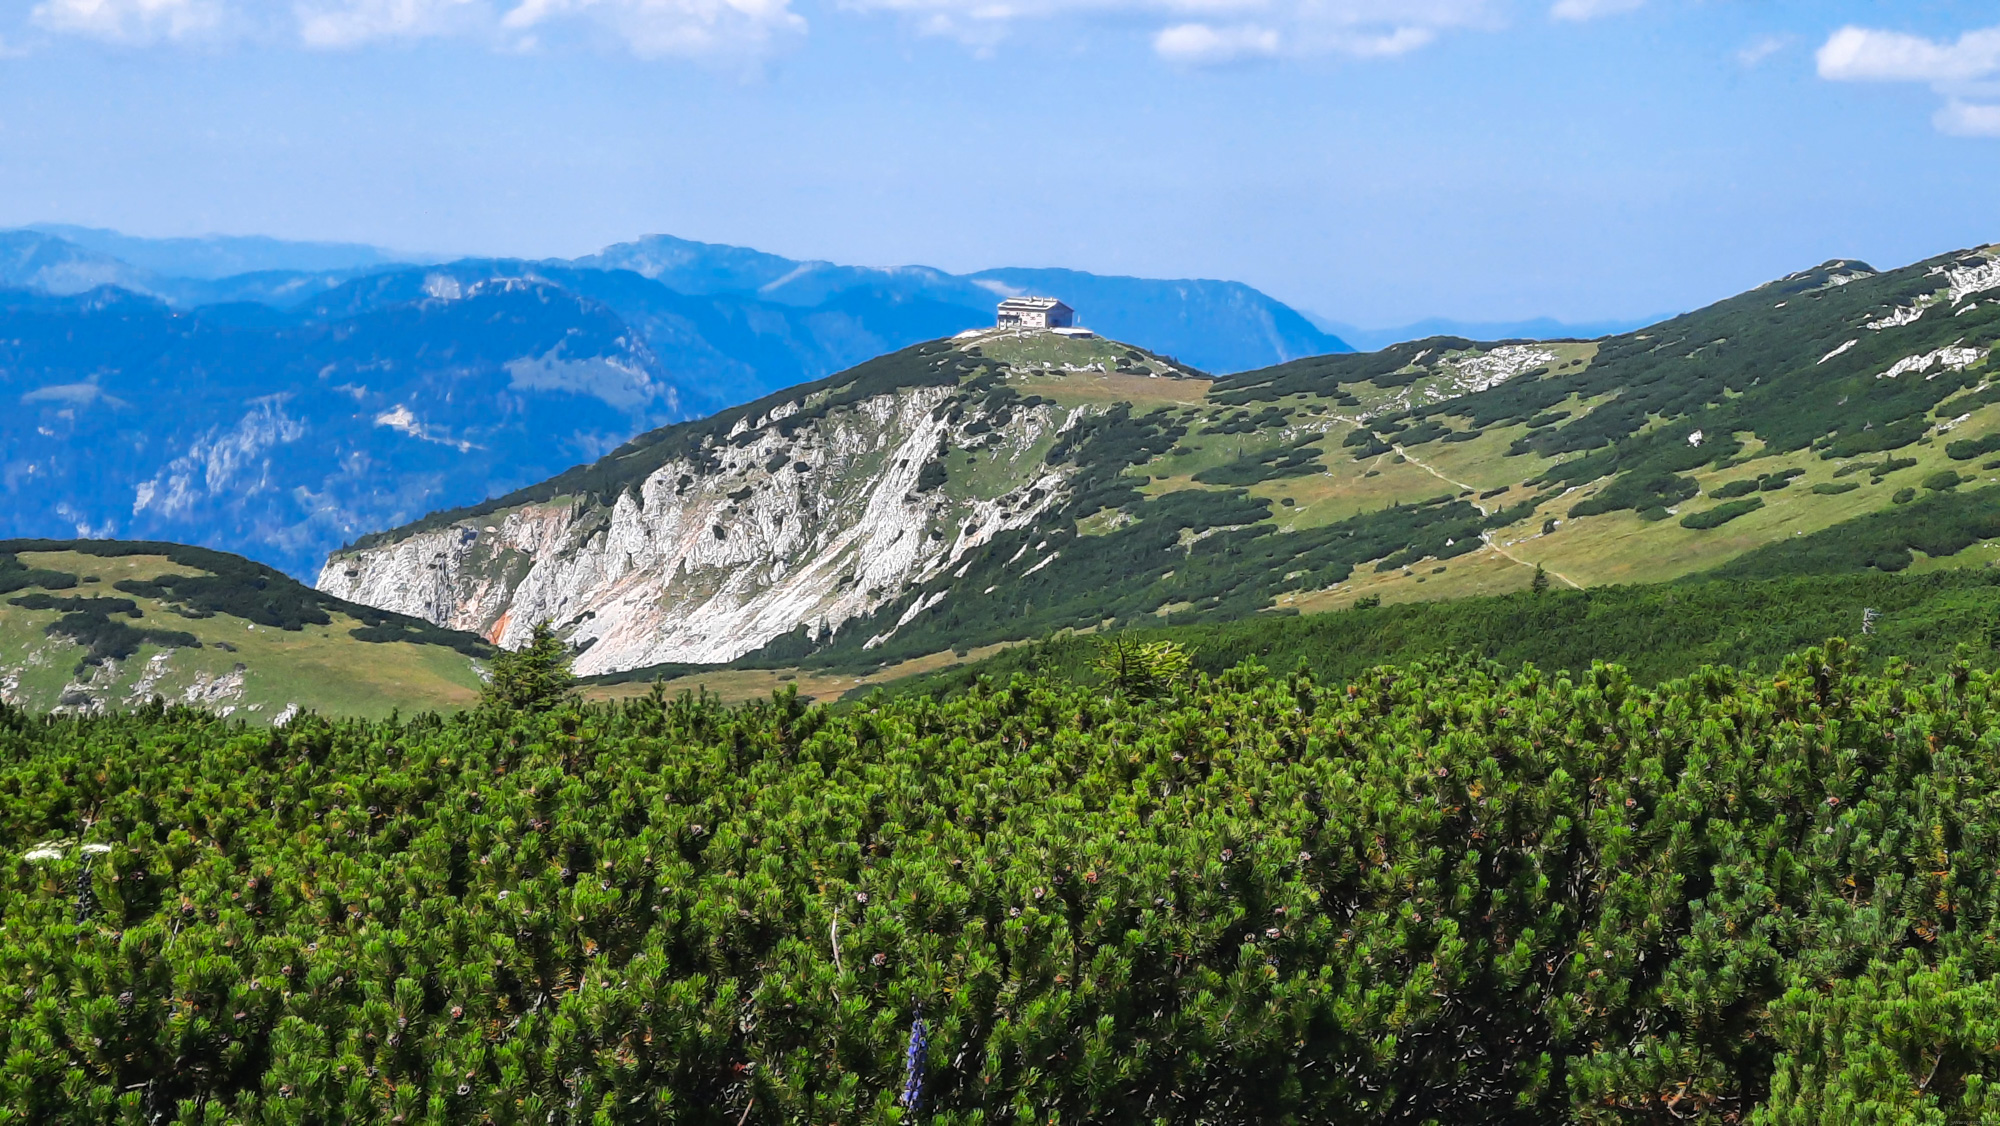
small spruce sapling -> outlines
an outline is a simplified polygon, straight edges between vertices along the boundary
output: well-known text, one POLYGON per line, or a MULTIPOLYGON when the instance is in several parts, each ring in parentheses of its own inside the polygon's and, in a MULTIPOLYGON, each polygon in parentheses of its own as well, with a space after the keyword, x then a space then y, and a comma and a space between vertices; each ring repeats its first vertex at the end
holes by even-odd
POLYGON ((545 711, 574 700, 574 679, 569 648, 546 620, 535 625, 529 644, 516 651, 503 651, 494 658, 490 667, 491 679, 482 692, 483 703, 507 710, 545 711))
POLYGON ((1550 581, 1546 571, 1542 565, 1537 564, 1533 578, 1531 582, 1530 589, 1533 594, 1539 595, 1547 591, 1550 586, 1550 581))

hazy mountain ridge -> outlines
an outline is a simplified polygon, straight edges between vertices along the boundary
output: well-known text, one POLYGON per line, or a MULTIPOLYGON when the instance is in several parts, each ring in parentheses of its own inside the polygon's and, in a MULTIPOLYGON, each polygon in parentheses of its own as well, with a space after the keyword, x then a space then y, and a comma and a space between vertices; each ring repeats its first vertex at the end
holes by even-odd
MULTIPOLYGON (((741 498, 746 519, 765 490, 793 488, 782 453, 819 442, 820 416, 781 417, 775 407, 836 391, 886 418, 893 403, 955 370, 934 413, 957 420, 939 436, 931 486, 985 502, 1045 490, 1025 519, 924 567, 903 569, 847 618, 797 616, 789 634, 763 609, 705 598, 706 629, 731 638, 722 648, 655 651, 661 661, 712 660, 731 648, 762 661, 894 659, 1118 622, 1227 620, 1265 612, 1331 610, 1368 597, 1411 598, 1520 589, 1541 569, 1558 585, 1664 580, 1716 568, 1748 551, 1893 512, 1893 529, 1872 527, 1851 566, 1891 572, 1943 551, 1937 565, 1981 565, 1988 492, 1968 492, 1959 508, 1904 503, 1995 478, 2000 450, 2000 389, 1990 357, 2000 334, 2000 256, 1988 247, 1881 273, 1858 262, 1834 261, 1644 330, 1595 341, 1487 342, 1435 337, 1370 354, 1322 356, 1208 381, 1121 376, 1123 346, 1008 333, 928 346, 948 367, 868 365, 705 423, 645 435, 604 461, 494 502, 365 540, 330 561, 321 582, 345 596, 512 640, 526 615, 550 618, 583 645, 620 632, 638 607, 670 606, 700 574, 637 565, 629 540, 689 523, 689 495, 741 498), (514 571, 482 563, 478 597, 461 581, 417 569, 426 550, 449 572, 454 543, 506 539, 505 521, 563 529, 512 556, 514 571), (996 457, 983 435, 1022 413, 1008 395, 1069 410, 1038 457, 1026 446, 996 457), (616 601, 574 583, 552 601, 535 573, 619 572, 616 601), (725 451, 772 442, 768 466, 725 451)), ((856 467, 847 496, 903 495, 895 483, 856 467)), ((820 519, 856 527, 867 503, 839 501, 820 519)), ((595 673, 638 659, 633 647, 614 647, 588 662, 595 673)), ((752 572, 779 559, 754 553, 729 565, 752 572)))
POLYGON ((604 453, 635 430, 690 415, 654 355, 609 308, 554 287, 525 282, 492 282, 468 288, 459 300, 428 300, 370 310, 344 319, 242 324, 233 306, 186 312, 113 288, 63 298, 0 293, 0 391, 20 405, 0 419, 6 450, 0 482, 16 533, 118 535, 223 544, 302 570, 333 545, 382 523, 417 515, 447 498, 503 491, 604 453))
MULTIPOLYGON (((369 248, 250 239, 141 240, 101 231, 52 228, 0 232, 0 328, 0 398, 22 407, 1 421, 0 491, 11 507, 10 534, 156 537, 227 547, 309 575, 332 546, 442 507, 472 503, 583 464, 656 425, 709 413, 925 341, 991 323, 994 288, 926 269, 873 270, 805 264, 735 248, 650 238, 580 262, 477 259, 409 266, 369 248), (612 265, 627 258, 693 292, 612 265), (105 253, 130 252, 151 266, 203 273, 176 277, 105 253), (272 268, 214 277, 237 263, 272 268)), ((1191 323, 1224 347, 1275 358, 1300 344, 1284 332, 1291 312, 1244 287, 1071 277, 1107 286, 1095 295, 1106 311, 1122 289, 1150 295, 1134 307, 1171 338, 1191 323)))

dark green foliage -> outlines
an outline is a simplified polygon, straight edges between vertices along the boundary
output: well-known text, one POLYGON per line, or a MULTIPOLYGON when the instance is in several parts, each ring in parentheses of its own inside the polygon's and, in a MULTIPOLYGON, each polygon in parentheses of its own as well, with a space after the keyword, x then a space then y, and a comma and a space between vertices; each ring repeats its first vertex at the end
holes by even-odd
POLYGON ((485 705, 505 710, 543 711, 574 702, 576 681, 571 668, 572 655, 567 645, 546 620, 533 627, 530 642, 518 651, 498 651, 489 664, 489 680, 482 692, 482 701, 485 705))
POLYGON ((1916 492, 1915 488, 1906 487, 1897 490, 1891 498, 1893 504, 1901 505, 1909 502, 1914 499, 1916 492))
POLYGON ((78 669, 100 664, 109 659, 123 660, 134 655, 140 646, 148 643, 167 648, 200 648, 203 644, 192 635, 183 631, 136 628, 125 622, 114 620, 113 615, 138 619, 143 616, 138 606, 129 599, 97 597, 61 597, 36 592, 9 599, 12 605, 35 611, 55 611, 63 615, 44 629, 48 636, 65 639, 87 650, 78 665, 78 669))
POLYGON ((1246 486, 1269 480, 1316 474, 1321 471, 1317 459, 1322 451, 1314 444, 1320 437, 1313 434, 1293 445, 1282 446, 1240 458, 1226 464, 1197 472, 1193 477, 1195 481, 1207 484, 1246 486))
POLYGON ((1898 572, 1911 565, 1913 551, 1935 557, 1953 555, 1982 540, 2000 538, 2000 485, 1967 492, 1951 491, 1934 494, 1904 508, 1867 514, 1809 535, 1782 539, 1742 555, 1717 570, 1717 575, 1740 578, 1765 578, 1871 570, 1898 572))
MULTIPOLYGON (((0 845, 12 856, 77 837, 110 850, 88 864, 73 842, 0 868, 0 1105, 23 1122, 413 1123, 893 1122, 915 1012, 925 1020, 924 1120, 1213 1123, 1613 1123, 1705 1111, 1713 1122, 1857 1106, 1853 1121, 1975 1121, 1991 1081, 2000 833, 1989 797, 2000 785, 2000 684, 1971 668, 1871 677, 1836 643, 1755 678, 1712 669, 1651 689, 1604 665, 1569 676, 1449 659, 1328 679, 1245 668, 1153 701, 1027 677, 951 699, 878 701, 837 716, 787 696, 732 712, 700 699, 367 724, 303 718, 267 734, 178 709, 89 720, 0 716, 0 845)), ((1551 620, 1578 603, 1554 592, 1538 602, 1551 620)))
POLYGON ((1699 493, 1699 486, 1694 480, 1669 473, 1627 474, 1617 477, 1596 494, 1571 507, 1568 514, 1571 519, 1625 509, 1640 509, 1652 507, 1670 507, 1699 493))
POLYGON ((1873 429, 1844 434, 1820 448, 1824 458, 1844 458, 1866 453, 1898 449, 1917 441, 1928 429, 1928 422, 1921 417, 1907 417, 1873 429))
POLYGON ((1788 487, 1792 480, 1805 474, 1805 470, 1796 467, 1758 476, 1756 481, 1757 489, 1764 492, 1775 491, 1788 487))
POLYGON ((1708 495, 1716 499, 1725 500, 1745 496, 1758 491, 1760 483, 1755 479, 1740 479, 1725 483, 1710 490, 1708 495))
MULTIPOLYGON (((1162 628, 1137 634, 1174 640, 1192 651, 1196 668, 1214 676, 1246 660, 1281 669, 1304 663, 1321 679, 1351 678, 1378 664, 1410 662, 1458 653, 1582 674, 1598 660, 1615 661, 1647 684, 1692 674, 1705 665, 1773 668, 1785 655, 1828 635, 1860 635, 1865 609, 1880 615, 1866 645, 1866 664, 1880 670, 1902 661, 1931 671, 1944 668, 1960 644, 1977 646, 1984 666, 2000 669, 2000 653, 1988 645, 1988 634, 2000 629, 2000 570, 1944 570, 1915 576, 1868 571, 1761 579, 1721 579, 1704 576, 1675 584, 1565 589, 1550 582, 1544 593, 1382 605, 1372 595, 1353 604, 1361 612, 1275 617, 1162 628)), ((1091 682, 1096 642, 1082 637, 1019 647, 974 664, 894 683, 892 692, 935 695, 965 690, 981 679, 1037 670, 1091 682)))
POLYGON ((1921 480, 1921 487, 1927 490, 1938 491, 1954 489, 1965 480, 1955 471, 1948 469, 1944 469, 1926 476, 1921 480))
POLYGON ((1103 640, 1093 667, 1107 686, 1128 696, 1149 698, 1164 694, 1188 680, 1192 671, 1191 656, 1185 649, 1170 640, 1161 639, 1146 641, 1129 634, 1118 634, 1103 640))
MULTIPOLYGON (((186 617, 200 619, 223 613, 273 628, 297 631, 308 625, 325 625, 331 622, 330 612, 339 612, 364 623, 349 634, 364 642, 402 642, 443 645, 477 658, 494 652, 492 646, 476 635, 440 627, 418 618, 348 602, 305 586, 271 567, 231 554, 194 546, 152 541, 77 540, 0 540, 0 561, 14 560, 14 553, 67 551, 105 558, 161 555, 173 564, 210 573, 194 575, 163 575, 151 580, 122 580, 113 587, 131 595, 167 601, 186 617)), ((56 582, 22 583, 52 589, 74 587, 75 577, 57 572, 37 571, 28 573, 55 577, 56 582)), ((0 593, 5 593, 7 576, 22 574, 0 562, 0 593)))
MULTIPOLYGON (((11 604, 32 611, 55 611, 63 615, 44 629, 48 636, 66 640, 86 650, 77 666, 78 671, 111 660, 130 659, 144 643, 167 648, 202 648, 202 643, 194 636, 183 631, 137 628, 125 622, 114 620, 113 615, 138 619, 143 616, 137 604, 128 599, 97 597, 63 597, 35 592, 8 599, 11 604)), ((48 574, 29 570, 28 574, 48 574)))
POLYGON ((943 458, 933 458, 925 463, 920 470, 916 484, 917 491, 921 492, 933 490, 941 487, 948 481, 948 470, 943 458))
POLYGON ((1417 445, 1441 439, 1452 432, 1449 428, 1434 420, 1425 420, 1398 435, 1398 441, 1405 446, 1417 445))
POLYGON ((83 613, 95 615, 118 614, 139 618, 143 616, 137 604, 130 600, 104 597, 59 597, 37 592, 9 599, 10 604, 26 609, 40 611, 53 610, 64 613, 83 613))
POLYGON ((20 562, 15 554, 9 551, 0 551, 0 595, 32 587, 46 589, 69 589, 77 585, 77 577, 73 574, 48 569, 30 568, 20 562))
POLYGON ((1813 486, 1811 492, 1817 495, 1838 495, 1853 491, 1861 486, 1855 482, 1822 482, 1813 486))
POLYGON ((1954 460, 1970 460, 2000 450, 2000 433, 1994 433, 1979 439, 1960 439, 1949 442, 1946 447, 1947 456, 1954 460))
POLYGON ((1252 433, 1261 429, 1283 427, 1292 410, 1276 406, 1268 406, 1254 414, 1248 411, 1237 411, 1223 418, 1217 423, 1203 430, 1203 434, 1231 435, 1252 433))
POLYGON ((290 580, 275 581, 263 575, 163 575, 153 580, 122 580, 112 585, 125 593, 179 604, 193 617, 211 617, 218 613, 230 614, 273 628, 297 631, 308 625, 327 625, 332 619, 321 603, 320 593, 290 580))
POLYGON ((1683 515, 1679 522, 1682 527, 1698 530, 1712 529, 1763 507, 1764 503, 1761 498, 1753 498, 1729 501, 1706 510, 1683 515))

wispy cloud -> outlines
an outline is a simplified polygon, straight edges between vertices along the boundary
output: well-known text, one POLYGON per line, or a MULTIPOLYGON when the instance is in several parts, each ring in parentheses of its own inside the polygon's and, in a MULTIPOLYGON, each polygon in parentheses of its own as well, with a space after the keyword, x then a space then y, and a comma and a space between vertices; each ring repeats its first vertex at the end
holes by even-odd
POLYGON ((2000 104, 1972 103, 1952 98, 1934 114, 1934 123, 1940 131, 1959 136, 2000 137, 2000 104))
POLYGON ((1159 55, 1170 61, 1195 65, 1214 65, 1238 61, 1247 58, 1276 56, 1280 51, 1281 37, 1276 30, 1255 25, 1217 26, 1204 23, 1185 23, 1164 28, 1155 35, 1152 46, 1159 55))
POLYGON ((1642 7, 1645 0, 1558 0, 1552 7, 1550 13, 1553 18, 1560 20, 1581 21, 1630 12, 1642 7))
POLYGON ((790 9, 789 0, 524 0, 503 17, 502 26, 511 31, 526 32, 572 20, 590 21, 613 34, 641 57, 698 56, 764 49, 779 39, 805 31, 805 19, 790 9))
POLYGON ((1795 41, 1794 36, 1773 34, 1759 37, 1735 52, 1735 60, 1744 68, 1755 68, 1773 56, 1789 48, 1795 41))
POLYGON ((1399 55, 1432 43, 1445 32, 1502 25, 1509 0, 842 0, 848 11, 900 13, 921 33, 948 36, 982 48, 991 48, 1014 28, 1049 21, 1093 21, 1145 28, 1156 55, 1181 65, 1221 65, 1271 57, 1340 54, 1363 58, 1399 55))
POLYGON ((213 36, 223 31, 230 17, 220 0, 44 0, 31 9, 30 21, 45 30, 128 44, 189 40, 213 36))
MULTIPOLYGON (((757 57, 803 35, 807 24, 790 0, 282 0, 38 0, 30 21, 43 31, 134 44, 231 38, 262 43, 287 42, 317 50, 352 50, 380 44, 442 38, 482 42, 500 50, 531 50, 578 39, 613 45, 643 57, 757 57)), ((1326 55, 1384 59, 1419 50, 1454 32, 1498 29, 1519 13, 1519 0, 834 0, 842 11, 898 14, 921 34, 946 36, 989 51, 1019 29, 1055 22, 1109 26, 1144 35, 1160 59, 1182 65, 1207 67, 1268 58, 1326 55)), ((1583 20, 1637 9, 1645 0, 1556 0, 1551 12, 1558 19, 1583 20)))
POLYGON ((539 47, 545 35, 575 33, 613 40, 641 57, 742 55, 760 53, 780 39, 804 31, 804 19, 790 9, 790 0, 524 0, 506 8, 485 0, 306 0, 298 9, 300 39, 309 46, 340 49, 377 42, 436 37, 480 37, 514 49, 539 47))
POLYGON ((786 0, 295 0, 287 6, 249 0, 41 0, 30 12, 30 23, 43 31, 132 45, 228 40, 294 44, 312 49, 347 50, 385 43, 447 38, 483 42, 499 49, 532 49, 553 38, 581 38, 613 45, 643 57, 753 57, 804 31, 805 23, 786 0))
POLYGON ((333 49, 348 48, 385 40, 409 39, 481 32, 491 26, 493 12, 480 0, 336 0, 322 3, 300 3, 295 9, 300 40, 308 46, 333 49))
POLYGON ((1942 132, 1966 136, 2000 136, 2000 106, 1982 98, 1992 98, 1991 81, 2000 75, 2000 27, 1971 30, 1948 42, 1896 31, 1849 26, 1838 29, 1816 53, 1818 75, 1828 81, 1925 82, 1947 99, 1932 120, 1942 132))

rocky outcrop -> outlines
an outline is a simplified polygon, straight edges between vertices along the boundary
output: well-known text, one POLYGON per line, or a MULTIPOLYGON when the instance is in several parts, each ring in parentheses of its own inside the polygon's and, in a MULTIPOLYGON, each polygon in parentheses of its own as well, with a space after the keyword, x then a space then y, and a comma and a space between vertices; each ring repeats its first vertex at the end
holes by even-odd
POLYGON ((341 597, 483 634, 501 646, 516 647, 540 621, 551 621, 581 651, 575 668, 587 675, 669 662, 720 662, 739 657, 803 626, 817 638, 884 607, 1003 531, 1031 523, 1064 495, 1065 471, 1045 464, 1045 449, 1076 416, 1045 402, 973 397, 952 386, 912 386, 826 408, 827 392, 803 395, 707 435, 612 497, 566 496, 486 513, 330 557, 319 578, 318 588, 341 597))

